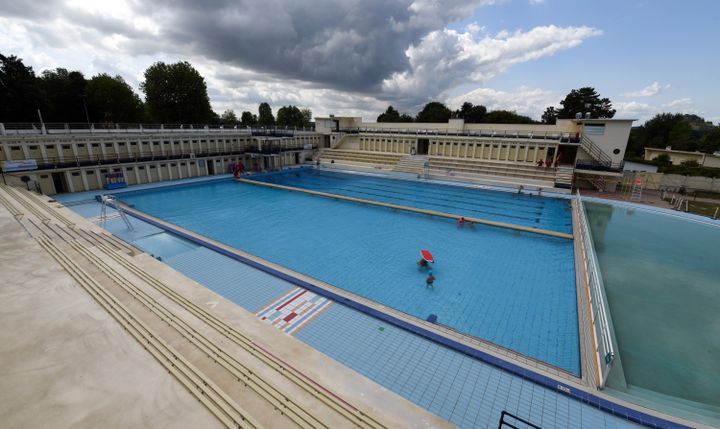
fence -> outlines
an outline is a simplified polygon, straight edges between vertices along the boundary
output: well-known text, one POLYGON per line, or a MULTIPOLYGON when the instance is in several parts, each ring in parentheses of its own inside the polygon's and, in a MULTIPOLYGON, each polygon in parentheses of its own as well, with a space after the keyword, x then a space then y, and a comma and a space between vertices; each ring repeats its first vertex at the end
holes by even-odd
POLYGON ((590 307, 590 319, 593 335, 593 344, 595 348, 595 358, 598 370, 598 387, 604 387, 610 371, 613 366, 615 355, 614 345, 611 337, 612 333, 607 315, 607 308, 604 295, 604 288, 598 262, 594 250, 594 246, 584 207, 578 190, 575 202, 575 212, 577 216, 577 222, 580 230, 575 234, 579 236, 580 250, 585 267, 585 277, 590 307))

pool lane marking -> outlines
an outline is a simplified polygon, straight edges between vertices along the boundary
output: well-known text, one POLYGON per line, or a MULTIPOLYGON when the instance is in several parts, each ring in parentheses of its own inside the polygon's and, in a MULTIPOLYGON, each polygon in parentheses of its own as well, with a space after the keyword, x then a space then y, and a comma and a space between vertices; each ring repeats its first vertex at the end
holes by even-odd
POLYGON ((261 321, 277 328, 288 334, 292 335, 303 326, 318 315, 333 303, 331 300, 302 288, 296 287, 291 290, 258 311, 256 315, 261 321))
POLYGON ((514 224, 458 215, 431 210, 417 208, 390 203, 381 202, 354 197, 352 197, 282 185, 275 184, 240 178, 235 178, 238 182, 288 191, 299 192, 333 199, 337 199, 359 203, 401 210, 457 220, 463 218, 468 222, 515 230, 566 239, 573 239, 573 234, 564 233, 514 224))

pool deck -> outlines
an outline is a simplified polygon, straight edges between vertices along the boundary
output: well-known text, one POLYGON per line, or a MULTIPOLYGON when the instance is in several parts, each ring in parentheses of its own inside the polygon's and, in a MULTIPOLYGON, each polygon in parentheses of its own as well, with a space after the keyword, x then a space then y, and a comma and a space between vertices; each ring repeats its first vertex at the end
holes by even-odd
MULTIPOLYGON (((578 395, 571 395, 579 401, 571 401, 568 405, 571 415, 576 408, 581 411, 585 410, 586 416, 595 416, 595 412, 606 407, 618 407, 615 415, 625 415, 625 419, 610 419, 610 414, 600 413, 607 416, 603 424, 596 420, 589 420, 596 422, 591 424, 588 420, 581 419, 572 424, 570 419, 565 422, 562 415, 538 417, 543 419, 544 427, 555 427, 555 425, 547 422, 555 422, 557 426, 578 427, 609 427, 632 426, 631 422, 626 419, 630 417, 627 410, 638 410, 645 416, 642 421, 653 427, 684 427, 681 425, 695 426, 699 425, 657 413, 651 410, 644 409, 608 396, 590 386, 590 381, 587 380, 588 368, 583 366, 583 373, 586 379, 582 380, 557 369, 517 354, 511 351, 474 339, 470 338, 451 330, 447 330, 443 327, 426 322, 371 302, 363 302, 360 298, 359 302, 379 312, 396 318, 401 322, 417 327, 421 327, 436 335, 442 336, 460 343, 467 342, 473 349, 481 351, 493 359, 499 359, 498 366, 502 368, 502 364, 508 362, 527 373, 528 377, 523 377, 517 374, 514 375, 525 379, 532 379, 531 373, 546 378, 547 384, 538 392, 543 392, 540 396, 536 393, 537 397, 544 397, 545 405, 553 404, 568 393, 565 389, 570 389, 578 395), (598 400, 609 403, 604 407, 598 400)), ((245 260, 245 264, 251 266, 262 269, 259 265, 265 268, 267 273, 267 268, 286 275, 295 280, 300 280, 302 286, 311 286, 322 287, 324 291, 331 291, 338 294, 336 302, 343 305, 333 305, 330 310, 320 309, 307 327, 298 330, 299 334, 298 338, 302 338, 308 343, 331 356, 335 356, 339 350, 324 349, 323 342, 316 344, 313 338, 318 335, 326 337, 333 334, 326 330, 317 331, 320 327, 330 323, 337 324, 340 314, 354 314, 353 310, 343 308, 349 303, 345 300, 355 299, 360 297, 343 295, 344 291, 334 288, 330 285, 320 284, 315 280, 260 259, 228 247, 188 231, 181 230, 176 226, 167 224, 163 225, 162 221, 150 217, 141 213, 134 214, 164 229, 175 231, 180 236, 187 234, 186 238, 192 241, 201 242, 218 248, 216 250, 231 256, 236 256, 236 260, 245 260), (332 322, 326 319, 331 317, 335 317, 332 322)), ((262 331, 261 336, 264 342, 271 331, 282 336, 277 338, 277 347, 281 350, 287 347, 288 336, 266 324, 259 322, 255 316, 241 309, 234 304, 206 289, 200 285, 189 280, 175 271, 145 254, 132 257, 143 262, 143 267, 147 266, 150 269, 164 272, 168 279, 175 281, 176 277, 182 278, 184 282, 188 282, 193 286, 188 288, 188 293, 199 294, 203 296, 198 302, 211 303, 216 306, 215 310, 227 312, 228 320, 238 320, 238 314, 242 314, 245 318, 242 324, 244 330, 250 325, 257 324, 261 325, 268 331, 262 331), (253 319, 251 323, 249 318, 253 319)), ((70 211, 65 209, 59 209, 66 217, 71 218, 76 225, 85 225, 98 231, 103 231, 73 213, 69 215, 70 211)), ((406 339, 401 341, 416 341, 410 333, 402 329, 396 331, 391 327, 387 327, 388 332, 406 339)), ((317 355, 346 371, 347 369, 333 360, 326 357, 309 347, 305 346, 314 352, 313 357, 317 363, 317 355)), ((356 366, 351 362, 338 357, 342 361, 364 373, 372 369, 362 370, 363 362, 358 362, 356 366)), ((479 420, 469 420, 475 423, 467 423, 466 420, 460 419, 460 425, 464 427, 477 427, 479 420)), ((509 401, 505 406, 502 401, 493 406, 493 415, 499 405, 505 409, 514 409, 509 401)), ((308 365, 308 371, 318 371, 316 363, 308 365)), ((519 414, 529 418, 536 414, 530 408, 527 415, 519 414)), ((296 364, 296 356, 290 354, 288 359, 296 364)), ((362 381, 373 384, 368 380, 350 370, 357 377, 361 377, 362 381)), ((203 180, 195 179, 190 181, 180 181, 180 183, 190 183, 203 180)), ((352 386, 356 387, 357 380, 348 380, 352 386)), ((365 395, 360 395, 361 402, 368 399, 365 395)), ((88 198, 85 196, 72 196, 77 199, 88 198)), ((420 400, 411 399, 417 403, 424 403, 420 400)), ((385 399, 381 394, 377 399, 382 400, 385 399)), ((133 187, 133 191, 141 187, 133 187)), ((441 409, 440 414, 446 415, 441 409)), ((578 306, 581 300, 578 296, 578 306)), ((9 213, 2 214, 10 217, 9 213)), ((530 384, 537 383, 536 379, 530 384)), ((298 347, 294 343, 291 347, 298 347)), ((493 403, 498 402, 493 398, 493 403)), ((374 405, 379 405, 373 400, 374 405)), ((171 185, 179 183, 175 181, 171 185)), ((453 417, 453 421, 459 420, 453 417)), ((427 409, 434 409, 432 406, 427 409)), ((278 298, 282 297, 278 293, 278 298)), ((356 326, 356 331, 360 328, 356 326)), ((427 341, 418 339, 417 341, 427 341)), ((390 393, 385 390, 385 394, 390 393)), ((377 394, 373 391, 372 395, 377 394)), ((372 359, 368 356, 368 360, 372 359)))
POLYGON ((2 357, 3 366, 0 416, 13 427, 96 427, 101 424, 117 427, 214 427, 239 425, 245 427, 453 427, 448 423, 308 346, 259 321, 254 315, 148 255, 103 238, 107 232, 67 209, 24 191, 1 189, 0 226, 4 240, 0 247, 4 304, 0 319, 4 327, 2 357))

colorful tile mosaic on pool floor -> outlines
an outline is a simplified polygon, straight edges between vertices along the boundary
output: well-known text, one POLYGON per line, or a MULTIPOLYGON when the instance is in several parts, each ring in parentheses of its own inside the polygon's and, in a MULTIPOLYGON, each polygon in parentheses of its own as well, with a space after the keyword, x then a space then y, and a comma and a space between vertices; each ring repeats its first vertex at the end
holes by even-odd
POLYGON ((257 312, 256 316, 265 323, 270 324, 288 334, 292 335, 308 322, 332 305, 332 301, 307 290, 300 288, 295 288, 282 296, 257 312))

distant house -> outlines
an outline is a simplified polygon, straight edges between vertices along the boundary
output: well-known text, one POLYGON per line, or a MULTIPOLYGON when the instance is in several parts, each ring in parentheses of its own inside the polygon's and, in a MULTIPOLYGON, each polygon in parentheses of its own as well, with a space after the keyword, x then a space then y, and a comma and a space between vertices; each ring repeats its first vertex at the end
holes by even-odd
POLYGON ((663 154, 667 154, 670 158, 671 163, 674 165, 678 165, 690 161, 696 161, 700 166, 716 168, 720 168, 720 156, 716 154, 708 154, 701 152, 697 152, 674 150, 673 151, 669 145, 666 149, 654 148, 645 148, 644 156, 644 160, 651 161, 663 154))
POLYGON ((637 162, 629 161, 625 161, 623 167, 623 171, 640 172, 647 172, 656 173, 659 166, 652 164, 648 164, 637 162))

